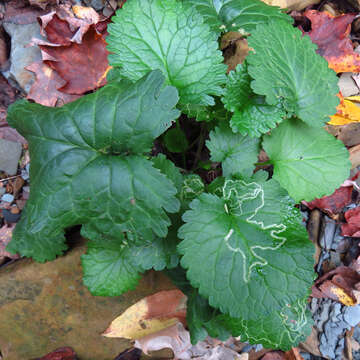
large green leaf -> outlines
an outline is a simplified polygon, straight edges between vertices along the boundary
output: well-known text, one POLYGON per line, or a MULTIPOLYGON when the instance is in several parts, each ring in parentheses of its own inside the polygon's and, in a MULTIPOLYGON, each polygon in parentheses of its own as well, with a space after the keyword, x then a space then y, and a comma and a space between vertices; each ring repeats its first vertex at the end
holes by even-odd
POLYGON ((206 142, 206 145, 210 151, 212 161, 221 162, 224 176, 230 176, 236 173, 250 177, 255 168, 255 164, 258 158, 260 140, 236 134, 234 134, 228 126, 223 125, 210 132, 210 140, 206 142))
POLYGON ((111 65, 120 67, 123 76, 132 80, 137 80, 152 69, 160 69, 166 77, 167 83, 176 87, 179 91, 181 104, 214 105, 214 99, 209 95, 222 95, 221 85, 225 82, 226 65, 222 64, 223 58, 219 50, 216 35, 212 33, 200 14, 189 6, 175 0, 131 0, 126 3, 112 19, 113 23, 108 26, 109 36, 107 37, 108 49, 111 53, 109 59, 111 65))
POLYGON ((258 172, 251 181, 233 180, 225 180, 222 197, 210 194, 202 194, 190 204, 191 209, 182 216, 185 223, 179 230, 179 237, 183 239, 178 248, 183 257, 180 263, 187 269, 187 276, 193 286, 198 287, 201 295, 208 297, 210 305, 218 308, 233 317, 241 317, 247 320, 256 320, 275 311, 279 311, 287 304, 291 304, 307 296, 314 277, 312 256, 313 248, 307 237, 306 229, 301 225, 301 216, 286 193, 275 180, 265 181, 267 175, 258 172))
POLYGON ((317 47, 307 35, 303 36, 300 30, 283 21, 272 20, 266 24, 259 25, 249 38, 249 46, 255 50, 247 56, 249 74, 255 79, 250 85, 257 94, 265 95, 268 104, 275 105, 281 100, 287 111, 294 114, 311 126, 320 127, 335 113, 339 100, 336 95, 338 92, 337 77, 334 71, 329 69, 327 61, 315 52, 317 47))
POLYGON ((82 256, 82 263, 84 275, 83 280, 85 284, 93 295, 102 296, 117 296, 135 287, 138 283, 141 273, 151 268, 158 270, 162 270, 168 266, 172 267, 177 265, 177 259, 172 258, 176 255, 176 243, 173 238, 169 237, 166 239, 156 239, 151 242, 145 242, 140 245, 130 244, 126 244, 124 240, 115 239, 104 241, 88 241, 88 252, 82 256))
POLYGON ((257 24, 265 23, 273 18, 278 18, 292 23, 292 18, 284 13, 279 7, 270 6, 259 0, 184 0, 184 2, 192 3, 196 8, 204 17, 205 21, 209 24, 213 31, 237 31, 241 28, 247 32, 252 32, 255 28, 257 24))
POLYGON ((64 251, 64 229, 75 224, 83 224, 82 234, 89 239, 122 240, 125 232, 127 241, 139 243, 151 239, 155 236, 165 237, 170 221, 165 211, 176 212, 179 208, 179 201, 175 197, 176 189, 170 180, 157 169, 142 154, 150 149, 153 140, 168 128, 179 113, 174 107, 178 99, 176 88, 170 87, 162 88, 165 79, 159 70, 150 73, 136 83, 125 89, 122 83, 116 82, 109 84, 95 93, 83 97, 60 108, 50 108, 25 101, 21 101, 11 106, 8 115, 8 122, 28 140, 31 159, 30 175, 32 190, 21 219, 17 225, 8 250, 26 256, 30 256, 39 261, 50 260, 64 251))
POLYGON ((270 158, 271 163, 274 165, 274 177, 289 193, 297 202, 304 200, 308 201, 330 194, 341 185, 343 181, 349 177, 351 166, 348 151, 342 143, 324 130, 311 127, 300 121, 293 119, 283 123, 269 135, 265 136, 263 143, 263 147, 270 158))
POLYGON ((251 78, 247 72, 247 66, 245 64, 237 66, 235 71, 230 71, 222 101, 224 104, 225 108, 234 113, 230 122, 231 127, 234 132, 239 132, 244 135, 249 135, 253 137, 259 137, 273 128, 282 121, 286 114, 280 102, 275 105, 268 105, 265 101, 265 97, 254 94, 250 86, 251 78))
POLYGON ((279 311, 273 312, 268 315, 255 320, 246 320, 239 318, 232 318, 227 315, 222 315, 218 316, 217 321, 223 320, 223 325, 230 331, 233 336, 239 336, 242 342, 249 342, 252 344, 261 344, 266 348, 288 350, 292 347, 297 346, 299 342, 303 341, 310 335, 313 323, 310 312, 307 309, 307 297, 292 304, 287 304, 279 311))

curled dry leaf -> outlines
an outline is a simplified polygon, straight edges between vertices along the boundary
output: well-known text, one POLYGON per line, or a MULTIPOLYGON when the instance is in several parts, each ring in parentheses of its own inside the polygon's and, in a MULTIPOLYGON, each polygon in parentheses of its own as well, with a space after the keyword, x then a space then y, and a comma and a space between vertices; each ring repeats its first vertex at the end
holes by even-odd
POLYGON ((179 322, 186 324, 186 302, 187 298, 180 290, 176 290, 162 291, 150 296, 144 298, 130 307, 122 314, 114 320, 102 335, 108 337, 121 337, 131 339, 138 339, 169 327, 179 322))
POLYGON ((341 227, 342 234, 343 236, 356 237, 360 237, 360 207, 356 207, 345 212, 345 218, 347 223, 343 224, 341 227))
POLYGON ((338 16, 334 16, 326 12, 320 12, 316 10, 307 10, 304 14, 311 22, 311 31, 306 33, 318 47, 317 53, 323 56, 329 62, 329 67, 338 73, 343 72, 360 72, 360 54, 354 52, 353 44, 349 36, 351 29, 351 24, 356 14, 346 14, 338 16))
POLYGON ((179 322, 167 328, 150 335, 145 336, 140 339, 135 341, 135 347, 141 349, 144 353, 148 355, 152 351, 157 351, 165 348, 169 348, 173 351, 175 359, 181 357, 181 354, 185 352, 191 347, 190 336, 189 332, 185 330, 184 326, 179 322))
POLYGON ((221 40, 220 47, 223 52, 224 58, 224 63, 228 66, 227 73, 235 69, 237 65, 242 63, 248 54, 249 50, 248 44, 247 40, 243 38, 243 35, 238 32, 228 32, 222 36, 221 40))
POLYGON ((360 274, 350 268, 343 266, 341 266, 325 274, 316 280, 312 288, 312 296, 316 298, 329 298, 348 306, 355 306, 358 302, 357 297, 357 293, 360 289, 360 274))

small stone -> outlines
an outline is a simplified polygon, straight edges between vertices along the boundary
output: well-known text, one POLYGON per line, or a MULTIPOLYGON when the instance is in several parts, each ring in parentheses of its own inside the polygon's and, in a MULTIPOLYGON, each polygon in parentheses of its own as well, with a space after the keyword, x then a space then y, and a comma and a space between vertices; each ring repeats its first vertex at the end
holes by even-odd
POLYGON ((346 308, 344 312, 344 320, 352 327, 353 327, 357 326, 360 321, 360 303, 359 305, 346 307, 346 308))
POLYGON ((99 11, 103 9, 105 5, 104 2, 104 0, 86 0, 84 1, 87 6, 91 6, 92 7, 96 10, 99 11))
POLYGON ((3 195, 1 199, 1 200, 5 202, 12 203, 14 200, 14 196, 11 194, 6 193, 6 194, 3 195))
POLYGON ((44 39, 40 33, 40 25, 36 22, 28 24, 17 24, 4 22, 3 25, 5 30, 11 38, 11 51, 10 56, 11 66, 9 72, 9 76, 18 83, 21 88, 27 93, 29 92, 31 86, 34 81, 34 74, 24 68, 34 62, 41 60, 41 52, 39 46, 28 46, 32 38, 39 38, 44 39))
POLYGON ((14 175, 17 173, 18 163, 21 155, 22 149, 22 145, 19 143, 6 140, 0 138, 0 169, 9 175, 14 175))

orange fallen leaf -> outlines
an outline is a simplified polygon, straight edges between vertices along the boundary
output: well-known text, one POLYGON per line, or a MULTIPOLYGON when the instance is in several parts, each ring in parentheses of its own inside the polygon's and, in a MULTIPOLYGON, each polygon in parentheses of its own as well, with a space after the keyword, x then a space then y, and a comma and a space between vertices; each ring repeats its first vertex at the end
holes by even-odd
POLYGON ((311 22, 311 31, 306 33, 318 47, 317 53, 323 56, 329 62, 329 67, 338 73, 343 72, 360 72, 360 54, 354 52, 354 48, 351 40, 349 36, 351 29, 351 24, 356 15, 354 14, 345 14, 338 16, 334 16, 326 12, 320 12, 316 10, 307 10, 304 14, 311 22))
POLYGON ((353 122, 360 122, 360 107, 350 100, 355 97, 344 98, 339 92, 338 96, 340 99, 340 103, 337 107, 337 113, 331 116, 328 123, 332 125, 344 125, 353 122))
POLYGON ((131 339, 139 339, 145 336, 150 335, 173 325, 179 322, 186 324, 186 302, 187 298, 181 291, 177 290, 162 291, 150 296, 144 298, 129 308, 112 322, 102 335, 106 337, 121 337, 131 339))

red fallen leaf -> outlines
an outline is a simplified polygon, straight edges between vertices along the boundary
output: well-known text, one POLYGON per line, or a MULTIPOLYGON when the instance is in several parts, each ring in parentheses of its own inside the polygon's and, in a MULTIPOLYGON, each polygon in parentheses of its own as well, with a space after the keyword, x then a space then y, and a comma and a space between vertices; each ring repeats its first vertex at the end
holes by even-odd
POLYGON ((281 351, 273 351, 266 353, 262 358, 262 360, 286 360, 285 353, 281 351))
POLYGON ((48 354, 40 358, 36 359, 37 360, 77 360, 77 358, 76 354, 72 348, 70 347, 61 347, 63 348, 59 348, 48 354))
POLYGON ((66 81, 61 78, 54 70, 42 62, 37 62, 26 67, 26 69, 36 74, 36 79, 29 92, 27 98, 45 106, 51 106, 62 105, 75 100, 80 97, 77 95, 70 95, 59 91, 58 89, 65 85, 66 81))
POLYGON ((317 298, 329 298, 335 300, 344 304, 344 305, 351 306, 357 304, 357 300, 354 291, 360 291, 360 274, 354 270, 348 267, 340 266, 317 279, 312 287, 312 292, 311 296, 317 298))
POLYGON ((338 73, 341 72, 360 72, 360 54, 355 53, 351 40, 349 36, 351 29, 351 24, 356 15, 354 14, 346 14, 335 17, 326 12, 320 12, 316 10, 307 10, 304 14, 311 22, 311 31, 306 33, 318 47, 317 53, 323 56, 329 62, 329 67, 338 73))
POLYGON ((47 37, 48 41, 55 44, 60 45, 71 45, 71 39, 74 35, 76 31, 75 30, 71 30, 69 24, 64 20, 59 17, 55 12, 52 12, 41 17, 40 16, 38 20, 41 27, 41 31, 42 35, 47 37))
POLYGON ((359 171, 357 174, 350 179, 350 181, 346 181, 340 188, 336 189, 334 193, 329 196, 325 196, 319 199, 315 199, 310 202, 303 202, 308 208, 312 210, 315 208, 322 210, 332 216, 332 215, 340 213, 345 206, 349 205, 352 201, 353 182, 359 177, 360 173, 359 171))
POLYGON ((341 226, 342 235, 344 236, 355 237, 360 237, 360 207, 356 207, 345 212, 345 218, 347 222, 341 226))
POLYGON ((67 83, 58 90, 68 94, 83 94, 88 91, 93 90, 106 84, 106 75, 109 69, 107 58, 108 52, 106 49, 106 43, 104 38, 96 32, 95 27, 91 26, 82 39, 82 44, 72 43, 68 46, 56 47, 41 45, 39 47, 55 60, 47 60, 44 62, 57 72, 67 83))

